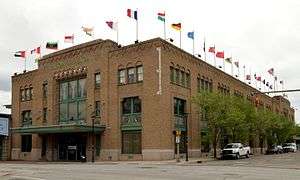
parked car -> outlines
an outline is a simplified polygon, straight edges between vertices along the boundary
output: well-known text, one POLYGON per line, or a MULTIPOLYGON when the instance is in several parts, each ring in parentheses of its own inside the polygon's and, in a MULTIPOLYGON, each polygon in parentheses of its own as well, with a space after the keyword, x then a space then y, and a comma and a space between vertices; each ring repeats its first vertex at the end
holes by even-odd
POLYGON ((229 157, 233 158, 238 159, 242 156, 244 156, 248 158, 250 157, 250 147, 248 146, 244 147, 241 143, 230 143, 228 144, 227 144, 221 152, 221 158, 223 159, 227 157, 229 157))
POLYGON ((289 152, 296 152, 297 151, 297 147, 295 143, 286 143, 284 144, 283 145, 283 151, 288 153, 289 152))
POLYGON ((267 149, 266 154, 278 154, 281 153, 279 154, 283 153, 283 147, 280 145, 272 145, 271 147, 267 149))

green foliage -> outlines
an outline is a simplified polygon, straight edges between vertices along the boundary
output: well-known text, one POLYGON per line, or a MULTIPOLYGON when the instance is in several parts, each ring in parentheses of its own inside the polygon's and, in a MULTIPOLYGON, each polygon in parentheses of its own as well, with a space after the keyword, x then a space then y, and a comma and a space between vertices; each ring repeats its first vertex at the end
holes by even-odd
POLYGON ((300 126, 296 127, 293 122, 287 118, 266 109, 257 108, 249 101, 242 98, 232 96, 228 96, 217 93, 203 92, 193 98, 193 102, 197 105, 202 116, 202 121, 207 121, 207 133, 205 137, 205 143, 212 143, 214 148, 214 155, 216 158, 216 149, 217 143, 222 135, 226 135, 230 140, 232 142, 240 142, 244 143, 249 142, 250 138, 258 137, 262 148, 265 140, 267 140, 268 144, 281 144, 292 139, 292 137, 298 133, 300 136, 300 126))

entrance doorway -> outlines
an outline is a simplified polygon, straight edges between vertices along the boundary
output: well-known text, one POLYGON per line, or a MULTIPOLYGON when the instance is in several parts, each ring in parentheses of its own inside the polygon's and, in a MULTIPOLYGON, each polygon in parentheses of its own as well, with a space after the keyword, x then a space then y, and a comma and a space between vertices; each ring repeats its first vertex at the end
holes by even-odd
POLYGON ((58 136, 58 159, 64 161, 79 161, 81 158, 81 156, 86 156, 86 139, 87 139, 86 135, 78 134, 62 134, 58 136))

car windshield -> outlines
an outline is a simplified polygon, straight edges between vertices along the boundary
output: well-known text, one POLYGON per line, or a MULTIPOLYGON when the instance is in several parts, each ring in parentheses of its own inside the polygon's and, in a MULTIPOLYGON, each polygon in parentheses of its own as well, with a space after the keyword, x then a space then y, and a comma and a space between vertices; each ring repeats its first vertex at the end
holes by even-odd
POLYGON ((282 145, 284 146, 282 147, 291 146, 294 144, 290 143, 286 143, 282 145))
POLYGON ((238 148, 238 145, 234 144, 229 144, 227 145, 226 145, 224 149, 231 148, 238 148))

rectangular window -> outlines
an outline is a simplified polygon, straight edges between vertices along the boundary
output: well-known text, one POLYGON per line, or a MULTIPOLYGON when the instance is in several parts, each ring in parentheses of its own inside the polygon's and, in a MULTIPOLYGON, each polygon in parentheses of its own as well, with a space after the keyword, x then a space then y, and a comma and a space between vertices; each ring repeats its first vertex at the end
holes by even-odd
POLYGON ((183 71, 182 70, 180 74, 181 80, 180 84, 183 86, 185 86, 185 81, 186 83, 185 79, 186 77, 185 76, 185 72, 183 71))
POLYGON ((143 66, 139 66, 138 68, 137 66, 137 81, 139 82, 143 81, 143 66))
POLYGON ((87 96, 86 85, 86 79, 79 79, 78 82, 78 93, 77 94, 79 98, 85 98, 87 96))
POLYGON ((124 98, 123 102, 122 103, 122 114, 128 114, 141 113, 141 99, 140 101, 139 97, 132 97, 128 98, 124 98))
POLYGON ((68 83, 70 84, 69 85, 68 88, 69 86, 68 91, 68 97, 71 99, 75 99, 76 95, 77 97, 76 91, 77 93, 77 81, 72 81, 68 83))
POLYGON ((32 100, 33 96, 33 88, 31 86, 29 89, 29 100, 32 100))
POLYGON ((170 81, 173 82, 175 81, 175 76, 174 78, 175 74, 174 69, 173 67, 170 67, 170 81))
POLYGON ((126 70, 122 69, 124 70, 119 70, 118 74, 119 78, 119 84, 126 84, 126 80, 125 73, 126 75, 126 70))
POLYGON ((190 83, 191 81, 190 74, 187 73, 186 76, 186 87, 189 88, 190 88, 190 83))
POLYGON ((25 94, 25 90, 23 89, 20 90, 20 95, 21 101, 25 101, 26 99, 25 94))
POLYGON ((47 122, 47 108, 43 108, 43 121, 44 123, 47 122))
POLYGON ((60 120, 63 121, 67 120, 67 116, 68 118, 67 114, 68 110, 67 109, 67 104, 65 103, 61 103, 60 106, 60 114, 59 112, 60 116, 60 120))
POLYGON ((85 99, 87 95, 86 84, 86 80, 87 79, 83 78, 82 79, 74 80, 67 82, 61 82, 60 85, 60 105, 59 107, 60 111, 59 113, 60 117, 60 121, 64 121, 64 122, 68 121, 72 121, 72 122, 80 120, 80 121, 85 120, 86 116, 86 99, 85 99))
POLYGON ((25 99, 26 101, 30 100, 30 92, 28 87, 26 90, 25 88, 25 99))
POLYGON ((95 73, 95 86, 96 88, 100 87, 101 80, 101 76, 99 71, 98 73, 95 73))
POLYGON ((21 151, 24 152, 31 152, 32 146, 32 135, 22 135, 21 138, 21 151))
POLYGON ((43 85, 43 98, 47 98, 48 89, 48 85, 49 84, 45 83, 43 85))
POLYGON ((78 101, 78 119, 80 120, 84 120, 86 116, 86 105, 85 101, 78 101))
POLYGON ((95 115, 96 117, 100 117, 101 115, 101 108, 100 110, 101 106, 100 108, 101 104, 100 106, 100 101, 96 101, 95 104, 95 115))
POLYGON ((122 153, 125 154, 141 154, 141 131, 123 131, 122 134, 122 153))
POLYGON ((135 83, 136 81, 136 69, 134 68, 129 68, 128 71, 128 75, 127 80, 128 78, 128 83, 135 83))
POLYGON ((60 85, 60 100, 61 102, 67 100, 68 98, 68 83, 66 82, 62 83, 60 85))
POLYGON ((32 124, 32 116, 30 115, 32 115, 30 110, 26 110, 28 111, 23 111, 22 114, 22 126, 27 126, 32 124))
POLYGON ((185 113, 185 107, 186 101, 178 98, 174 98, 174 114, 177 115, 184 115, 185 113))
POLYGON ((175 72, 175 76, 176 84, 179 84, 180 78, 180 74, 178 69, 176 69, 175 72))

